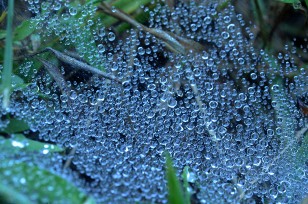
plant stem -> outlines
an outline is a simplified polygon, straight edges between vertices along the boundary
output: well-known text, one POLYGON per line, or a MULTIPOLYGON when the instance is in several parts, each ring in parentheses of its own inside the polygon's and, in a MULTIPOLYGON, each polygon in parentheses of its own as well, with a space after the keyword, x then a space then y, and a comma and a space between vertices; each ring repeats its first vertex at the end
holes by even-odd
POLYGON ((89 65, 74 58, 64 54, 52 48, 48 47, 47 46, 46 50, 50 51, 61 61, 71 65, 72 66, 77 69, 79 69, 87 71, 97 75, 101 76, 110 80, 116 81, 118 83, 122 84, 122 81, 115 76, 101 71, 101 70, 98 69, 89 65))
POLYGON ((7 28, 6 31, 5 54, 4 52, 4 69, 2 75, 2 85, 1 90, 3 94, 3 102, 2 107, 6 110, 9 106, 11 90, 12 86, 11 85, 12 78, 11 80, 13 61, 13 47, 12 49, 13 43, 13 27, 12 29, 13 23, 14 2, 14 0, 10 0, 8 3, 7 28))
POLYGON ((190 51, 197 52, 201 52, 207 49, 206 48, 206 47, 195 41, 181 37, 170 32, 169 32, 154 28, 150 28, 145 26, 129 16, 129 15, 122 11, 118 9, 112 8, 111 6, 104 2, 102 2, 100 6, 97 7, 102 10, 105 13, 111 16, 120 20, 128 23, 140 30, 150 33, 164 42, 168 48, 170 50, 175 53, 186 54, 190 52, 190 51))

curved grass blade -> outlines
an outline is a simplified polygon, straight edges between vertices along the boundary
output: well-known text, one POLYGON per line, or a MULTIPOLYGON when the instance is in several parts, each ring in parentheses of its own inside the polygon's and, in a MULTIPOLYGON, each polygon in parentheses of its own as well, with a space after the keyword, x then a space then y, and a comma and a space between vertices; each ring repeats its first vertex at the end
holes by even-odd
MULTIPOLYGON (((119 9, 120 9, 126 13, 131 15, 139 9, 141 5, 143 5, 150 4, 151 0, 144 0, 134 1, 120 0, 116 0, 118 1, 111 2, 111 5, 119 9)), ((119 19, 115 18, 110 15, 102 16, 102 21, 106 27, 109 27, 119 21, 119 19)))
POLYGON ((164 31, 159 29, 151 28, 145 26, 129 16, 129 15, 124 12, 117 9, 112 8, 111 6, 104 2, 103 1, 99 7, 103 12, 111 16, 120 20, 128 23, 140 30, 150 33, 164 42, 169 49, 173 52, 177 53, 184 54, 188 53, 189 51, 200 52, 206 49, 205 48, 205 47, 199 43, 195 41, 181 37, 172 33, 164 31))
POLYGON ((40 142, 26 138, 23 134, 14 134, 11 138, 5 139, 0 138, 0 149, 2 153, 6 152, 10 154, 12 154, 22 152, 40 152, 44 154, 50 153, 53 152, 60 152, 64 151, 63 149, 55 145, 46 143, 40 142))
POLYGON ((13 163, 8 160, 4 160, 0 165, 0 186, 6 185, 9 189, 13 189, 12 191, 8 192, 0 188, 0 195, 13 195, 13 193, 18 192, 18 195, 23 198, 32 201, 26 203, 66 203, 85 204, 83 203, 93 204, 95 203, 93 199, 87 196, 70 182, 62 177, 43 168, 22 162, 17 162, 13 163), (9 173, 12 176, 4 176, 9 173))
POLYGON ((12 87, 11 83, 12 79, 11 79, 13 63, 13 34, 13 20, 14 6, 14 2, 15 1, 11 0, 8 5, 7 23, 6 36, 5 48, 4 63, 4 69, 2 75, 2 84, 1 91, 3 95, 3 101, 2 106, 4 109, 8 109, 10 100, 10 96, 12 87))
POLYGON ((5 18, 7 16, 7 12, 6 11, 2 11, 0 18, 0 23, 2 23, 2 22, 5 18))
POLYGON ((8 134, 16 133, 24 131, 29 129, 29 127, 27 123, 25 121, 16 119, 10 119, 8 126, 2 130, 1 128, 0 132, 1 131, 8 134))
POLYGON ((24 195, 20 193, 13 188, 4 184, 0 183, 0 202, 3 203, 11 203, 28 204, 32 202, 24 195))
POLYGON ((30 35, 36 30, 36 26, 33 24, 35 24, 34 20, 29 19, 24 21, 18 26, 16 28, 14 31, 14 41, 20 41, 24 39, 30 35))
POLYGON ((179 181, 176 175, 176 172, 173 166, 172 160, 169 154, 166 154, 166 174, 168 185, 168 203, 173 204, 186 204, 185 199, 183 191, 179 181))
POLYGON ((48 50, 52 52, 59 60, 68 64, 77 69, 79 69, 90 72, 99 76, 101 76, 110 80, 115 81, 119 83, 121 83, 123 82, 114 76, 115 75, 108 74, 96 68, 89 65, 74 58, 60 52, 52 48, 48 47, 45 49, 48 50))

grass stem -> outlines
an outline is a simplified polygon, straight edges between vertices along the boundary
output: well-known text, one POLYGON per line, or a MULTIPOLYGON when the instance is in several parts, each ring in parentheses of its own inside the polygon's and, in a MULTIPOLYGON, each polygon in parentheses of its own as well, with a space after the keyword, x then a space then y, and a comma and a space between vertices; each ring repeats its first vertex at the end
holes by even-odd
POLYGON ((11 86, 12 78, 13 56, 13 22, 14 4, 14 0, 10 0, 9 2, 8 0, 8 12, 7 19, 6 40, 5 44, 4 63, 4 67, 2 75, 2 85, 1 89, 3 96, 3 101, 2 105, 4 109, 7 109, 9 106, 11 90, 12 84, 11 86))

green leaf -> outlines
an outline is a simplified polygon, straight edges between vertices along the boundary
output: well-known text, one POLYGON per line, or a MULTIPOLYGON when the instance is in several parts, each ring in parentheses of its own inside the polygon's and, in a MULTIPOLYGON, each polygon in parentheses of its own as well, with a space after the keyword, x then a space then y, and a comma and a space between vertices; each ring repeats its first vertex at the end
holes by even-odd
POLYGON ((229 5, 231 0, 225 0, 225 1, 220 3, 217 8, 218 11, 221 11, 228 7, 228 5, 229 5))
POLYGON ((2 11, 2 13, 0 17, 0 23, 2 23, 7 15, 7 12, 6 11, 2 11))
POLYGON ((24 82, 24 80, 20 77, 18 75, 12 74, 12 87, 15 91, 17 88, 23 89, 26 88, 29 84, 24 82))
POLYGON ((29 127, 27 123, 22 120, 12 119, 11 119, 8 125, 3 131, 4 132, 8 134, 16 133, 24 131, 28 129, 29 129, 29 127))
POLYGON ((17 153, 23 151, 31 152, 35 151, 40 152, 44 154, 46 154, 50 152, 61 152, 64 150, 63 149, 55 145, 36 141, 27 138, 22 134, 13 134, 11 138, 5 139, 0 138, 0 152, 7 152, 12 153, 10 154, 17 153))
MULTIPOLYGON (((118 0, 114 2, 113 1, 112 6, 113 6, 128 14, 131 14, 137 10, 141 5, 145 5, 151 2, 150 0, 131 1, 123 0, 118 0)), ((106 15, 104 15, 104 17, 102 19, 103 24, 107 27, 109 27, 113 24, 117 22, 118 20, 110 16, 106 15)))
POLYGON ((25 200, 25 202, 12 202, 15 203, 57 203, 94 204, 94 200, 81 191, 71 183, 57 174, 51 172, 40 167, 31 165, 23 162, 13 162, 9 160, 1 161, 0 168, 0 198, 9 196, 11 197, 17 195, 20 199, 14 201, 25 200))
POLYGON ((168 203, 173 204, 186 204, 184 194, 179 181, 176 175, 176 172, 174 168, 173 169, 173 164, 171 158, 169 154, 167 154, 166 157, 166 174, 168 185, 168 203))
POLYGON ((12 86, 15 87, 16 86, 20 86, 24 84, 24 80, 20 77, 18 75, 14 75, 13 73, 12 78, 12 86))
POLYGON ((284 3, 288 3, 293 4, 291 3, 296 3, 300 0, 277 0, 284 3))
POLYGON ((9 186, 5 185, 2 183, 0 183, 0 202, 3 203, 11 203, 28 204, 32 202, 24 195, 18 192, 13 188, 9 186))
MULTIPOLYGON (((278 1, 289 4, 293 4, 293 8, 296 9, 302 10, 306 12, 306 10, 304 9, 300 0, 278 0, 278 1)), ((307 3, 308 1, 306 0, 305 1, 305 3, 308 5, 307 3)))
POLYGON ((34 20, 31 19, 23 21, 19 26, 17 26, 14 32, 14 41, 20 41, 24 39, 34 32, 36 29, 35 23, 34 20))
POLYGON ((6 31, 4 30, 0 30, 0 40, 1 40, 5 39, 6 35, 6 31))
POLYGON ((118 0, 114 2, 113 5, 114 6, 117 8, 118 8, 126 12, 127 13, 131 13, 135 11, 139 8, 140 8, 141 5, 145 5, 151 2, 151 0, 146 0, 132 1, 122 0, 118 0))

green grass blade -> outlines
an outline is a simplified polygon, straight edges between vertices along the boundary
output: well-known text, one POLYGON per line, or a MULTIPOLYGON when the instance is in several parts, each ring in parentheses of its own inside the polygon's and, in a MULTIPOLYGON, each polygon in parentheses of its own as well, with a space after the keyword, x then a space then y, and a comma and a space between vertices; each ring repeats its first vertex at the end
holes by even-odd
POLYGON ((19 41, 23 40, 30 35, 36 30, 36 25, 34 20, 29 19, 24 21, 18 26, 16 28, 14 31, 14 36, 13 34, 14 40, 15 41, 19 41))
POLYGON ((3 130, 1 127, 0 131, 5 133, 10 134, 21 132, 29 129, 29 127, 27 123, 25 121, 16 119, 12 118, 14 119, 10 119, 9 123, 3 130))
MULTIPOLYGON (((25 162, 15 162, 15 163, 8 159, 5 159, 0 165, 0 186, 4 185, 15 191, 8 191, 0 187, 0 196, 4 197, 18 193, 19 198, 23 200, 27 199, 31 201, 25 203, 64 203, 85 204, 83 203, 91 204, 95 204, 95 202, 92 198, 88 196, 70 181, 59 175, 45 169, 41 167, 29 164, 25 162), (11 176, 5 176, 5 173, 10 173, 11 176)), ((21 202, 12 202, 15 203, 23 203, 21 202)))
POLYGON ((179 181, 176 175, 176 172, 173 166, 173 164, 171 158, 169 154, 167 154, 166 157, 166 173, 168 185, 168 203, 171 204, 185 204, 185 199, 184 194, 179 181))
POLYGON ((298 2, 298 0, 277 0, 284 3, 290 3, 290 4, 298 2))
POLYGON ((13 33, 13 20, 14 4, 14 0, 10 0, 8 6, 7 24, 6 37, 5 47, 4 64, 4 69, 2 75, 2 86, 3 100, 3 104, 2 104, 4 109, 7 109, 9 105, 11 89, 11 84, 12 78, 11 80, 13 61, 13 37, 12 39, 13 33))
POLYGON ((0 183, 0 202, 3 203, 11 203, 28 204, 32 202, 24 195, 20 193, 13 188, 10 187, 10 186, 3 184, 0 183))
POLYGON ((0 135, 0 151, 1 153, 14 154, 30 152, 33 153, 37 152, 38 153, 48 154, 49 153, 62 152, 65 150, 60 147, 52 144, 37 141, 27 138, 22 134, 13 134, 11 138, 5 139, 0 135))

